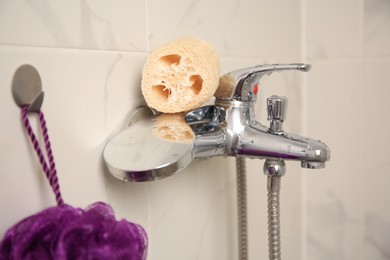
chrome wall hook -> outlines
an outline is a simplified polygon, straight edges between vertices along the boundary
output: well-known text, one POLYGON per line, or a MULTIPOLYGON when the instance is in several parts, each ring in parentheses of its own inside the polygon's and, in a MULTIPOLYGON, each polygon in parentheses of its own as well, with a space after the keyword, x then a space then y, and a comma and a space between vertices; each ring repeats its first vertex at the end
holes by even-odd
POLYGON ((14 100, 18 106, 22 107, 28 105, 29 107, 28 112, 39 112, 43 103, 44 93, 42 90, 42 84, 41 79, 37 70, 31 65, 26 64, 19 67, 15 72, 13 77, 12 86, 12 93, 14 100))

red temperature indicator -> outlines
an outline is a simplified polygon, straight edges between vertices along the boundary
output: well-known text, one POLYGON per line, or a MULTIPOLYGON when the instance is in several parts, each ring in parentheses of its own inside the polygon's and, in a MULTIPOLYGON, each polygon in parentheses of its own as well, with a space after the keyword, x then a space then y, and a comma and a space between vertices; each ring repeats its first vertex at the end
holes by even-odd
POLYGON ((253 93, 256 95, 258 92, 258 84, 256 84, 253 88, 253 93))

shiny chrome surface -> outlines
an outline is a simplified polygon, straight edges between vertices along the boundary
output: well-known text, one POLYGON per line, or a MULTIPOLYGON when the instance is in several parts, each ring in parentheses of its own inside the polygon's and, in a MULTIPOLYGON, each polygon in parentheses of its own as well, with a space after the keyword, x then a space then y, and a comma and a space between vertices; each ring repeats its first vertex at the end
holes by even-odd
POLYGON ((129 181, 140 182, 158 180, 172 175, 187 166, 192 160, 192 143, 183 143, 167 141, 157 136, 153 131, 155 127, 156 115, 152 115, 145 111, 149 108, 145 108, 137 111, 140 112, 133 115, 136 119, 130 126, 111 139, 107 144, 104 150, 103 155, 107 167, 112 175, 117 178, 124 181, 129 181))
MULTIPOLYGON (((325 144, 320 141, 284 132, 282 126, 285 119, 287 107, 287 100, 285 97, 273 96, 268 99, 267 104, 268 119, 270 122, 270 127, 266 127, 256 120, 254 107, 256 94, 255 88, 262 76, 271 74, 272 72, 286 70, 310 71, 311 66, 306 64, 289 64, 285 65, 262 65, 239 70, 225 74, 222 78, 230 77, 236 85, 234 88, 231 96, 217 97, 215 101, 216 111, 223 111, 223 117, 213 116, 208 116, 211 120, 206 123, 218 126, 218 131, 208 131, 205 138, 205 133, 197 134, 195 145, 195 154, 199 143, 202 143, 202 156, 207 156, 206 148, 210 142, 210 156, 219 155, 267 159, 281 159, 303 161, 302 166, 309 168, 317 168, 330 159, 330 150, 325 144), (215 140, 219 140, 218 145, 216 150, 215 140)), ((196 118, 193 114, 198 113, 201 118, 201 108, 191 112, 192 118, 196 118)), ((191 125, 198 125, 192 122, 191 125)))
POLYGON ((267 120, 270 121, 270 128, 269 126, 270 131, 277 134, 283 132, 283 123, 285 119, 286 115, 287 107, 287 99, 288 98, 274 95, 267 99, 267 113, 268 115, 267 120))
POLYGON ((261 65, 256 66, 237 70, 228 73, 222 76, 220 81, 225 89, 225 91, 218 91, 217 89, 216 96, 217 98, 230 99, 241 101, 255 101, 257 92, 253 90, 255 86, 260 80, 263 76, 268 75, 274 72, 288 70, 308 71, 311 69, 311 65, 307 64, 298 63, 296 64, 283 64, 261 65))
POLYGON ((286 171, 286 168, 284 160, 267 159, 264 164, 263 171, 266 176, 277 176, 281 177, 285 175, 286 171))
MULTIPOLYGON (((217 98, 216 102, 220 108, 211 110, 218 114, 222 114, 225 116, 211 115, 207 114, 206 119, 201 115, 206 115, 201 108, 190 112, 191 118, 190 124, 193 128, 196 135, 196 140, 194 146, 194 158, 215 156, 219 155, 226 156, 240 156, 252 158, 271 159, 275 158, 311 162, 324 163, 330 159, 330 150, 326 145, 320 141, 280 131, 275 132, 255 120, 253 102, 243 102, 232 100, 218 100, 217 98), (198 121, 193 119, 198 117, 198 121)), ((189 122, 187 113, 186 121, 189 122)))
POLYGON ((290 64, 286 65, 262 65, 235 71, 226 74, 220 78, 229 78, 229 84, 234 83, 230 95, 216 96, 215 105, 197 108, 183 115, 186 122, 192 129, 195 135, 195 142, 185 144, 166 141, 153 135, 153 121, 157 117, 151 113, 146 113, 146 118, 139 120, 110 141, 107 145, 104 152, 104 158, 111 173, 118 178, 130 181, 143 181, 156 180, 169 176, 187 166, 193 159, 217 156, 228 156, 267 159, 274 160, 291 160, 300 161, 303 168, 317 169, 325 167, 325 162, 330 159, 330 149, 323 142, 283 131, 283 123, 285 119, 287 106, 287 98, 278 96, 271 96, 267 102, 268 119, 271 127, 266 127, 256 120, 254 105, 256 100, 257 86, 261 77, 276 71, 288 70, 309 71, 311 66, 306 64, 290 64))
POLYGON ((25 105, 29 105, 29 112, 39 112, 43 102, 44 94, 42 90, 42 84, 40 76, 37 70, 31 65, 26 64, 19 67, 15 72, 13 77, 12 86, 12 92, 14 100, 17 105, 21 107, 25 105))
POLYGON ((194 158, 205 158, 215 156, 221 156, 226 155, 226 150, 228 146, 229 137, 226 133, 226 127, 225 123, 226 117, 226 112, 223 108, 216 106, 205 106, 198 109, 193 110, 185 115, 185 121, 190 125, 193 130, 195 134, 196 138, 193 148, 193 154, 194 158))

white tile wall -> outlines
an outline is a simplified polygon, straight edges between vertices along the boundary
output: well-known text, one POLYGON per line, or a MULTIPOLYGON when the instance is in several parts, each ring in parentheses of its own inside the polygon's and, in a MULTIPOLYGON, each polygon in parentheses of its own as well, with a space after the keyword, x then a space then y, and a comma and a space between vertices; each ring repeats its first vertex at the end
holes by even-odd
POLYGON ((378 58, 390 56, 390 29, 390 21, 389 17, 390 9, 390 2, 385 0, 365 0, 364 3, 364 16, 363 25, 364 29, 363 42, 364 49, 363 50, 365 55, 378 58))
POLYGON ((364 219, 363 215, 364 185, 364 168, 358 162, 364 162, 364 155, 358 138, 363 136, 363 123, 360 112, 363 81, 361 74, 361 63, 345 61, 315 62, 315 70, 308 75, 309 90, 308 95, 308 108, 309 135, 320 137, 332 148, 331 160, 323 170, 319 170, 317 174, 307 174, 307 212, 308 220, 307 224, 308 230, 308 259, 361 259, 361 252, 355 249, 363 246, 363 228, 364 219), (329 80, 328 75, 335 75, 334 80, 329 80))
POLYGON ((274 1, 233 0, 221 1, 209 1, 205 0, 187 1, 172 0, 166 1, 148 0, 149 29, 148 38, 150 42, 150 48, 153 49, 164 42, 182 35, 192 35, 201 37, 211 42, 223 56, 243 56, 248 57, 259 56, 275 59, 298 58, 300 47, 299 43, 300 35, 299 4, 298 0, 274 1))
POLYGON ((388 259, 390 256, 390 250, 387 246, 390 241, 390 208, 388 205, 389 192, 388 183, 390 182, 389 169, 389 161, 387 155, 390 143, 389 138, 387 134, 390 130, 390 124, 387 119, 388 104, 387 98, 390 93, 389 88, 389 80, 383 76, 388 74, 390 70, 390 59, 373 59, 365 62, 363 67, 366 72, 364 82, 366 87, 365 92, 365 106, 364 117, 366 121, 365 148, 364 154, 366 161, 364 166, 365 172, 364 203, 365 207, 364 218, 367 259, 388 259), (372 127, 369 122, 378 122, 377 127, 372 127))
POLYGON ((343 1, 331 0, 329 1, 304 1, 306 6, 306 23, 304 27, 306 31, 306 43, 308 56, 312 62, 313 59, 338 58, 342 58, 355 57, 361 53, 362 37, 362 29, 363 15, 362 8, 363 0, 349 0, 343 1))
POLYGON ((146 51, 146 34, 145 1, 123 1, 119 0, 107 1, 86 0, 80 1, 75 0, 63 1, 27 1, 23 0, 7 1, 0 2, 0 40, 1 44, 45 47, 87 49, 130 51, 146 51))
POLYGON ((361 0, 359 1, 329 1, 320 3, 308 1, 306 10, 307 54, 309 62, 313 64, 313 71, 307 77, 308 89, 307 96, 308 108, 306 112, 307 116, 308 134, 320 137, 329 144, 332 150, 332 159, 320 175, 315 176, 307 175, 304 181, 306 189, 306 251, 305 259, 369 259, 382 260, 390 258, 390 221, 389 193, 388 184, 390 180, 387 155, 390 139, 387 134, 389 130, 387 99, 390 95, 388 75, 390 71, 390 61, 389 57, 390 47, 390 3, 385 0, 361 0))
MULTIPOLYGON (((315 173, 300 169, 297 163, 288 162, 288 172, 282 181, 282 250, 284 259, 389 259, 389 211, 385 200, 389 195, 386 184, 390 182, 386 171, 389 124, 386 119, 386 97, 390 95, 387 75, 390 69, 390 13, 388 0, 331 1, 321 2, 294 0, 283 1, 251 0, 206 1, 202 0, 136 1, 64 1, 0 0, 0 207, 2 211, 0 222, 0 235, 17 220, 55 204, 54 200, 21 126, 18 107, 12 101, 10 87, 13 74, 17 67, 26 63, 34 65, 41 74, 45 96, 43 110, 46 116, 64 199, 71 205, 82 207, 99 200, 110 202, 119 218, 126 218, 145 226, 150 239, 148 259, 237 259, 235 177, 234 159, 218 158, 193 163, 179 174, 164 180, 152 183, 122 183, 108 175, 102 161, 102 150, 107 140, 123 126, 130 111, 144 102, 139 89, 142 66, 149 52, 161 44, 177 37, 190 35, 203 38, 214 45, 222 60, 222 72, 261 63, 310 61, 313 65, 312 71, 304 76, 292 72, 276 74, 263 80, 257 108, 258 119, 265 124, 265 98, 272 94, 286 95, 290 100, 285 130, 318 138, 328 143, 332 150, 332 157, 326 168, 315 173)), ((248 160, 249 259, 267 259, 266 180, 262 173, 262 161, 248 160)))
MULTIPOLYGON (((18 107, 13 103, 10 86, 13 74, 18 66, 28 63, 36 67, 41 75, 45 97, 43 108, 47 121, 64 200, 68 203, 80 208, 99 200, 109 202, 118 216, 141 224, 146 228, 150 241, 148 259, 237 259, 235 177, 234 159, 218 158, 193 163, 179 174, 155 183, 123 183, 109 176, 102 161, 102 151, 107 140, 123 126, 131 110, 144 102, 139 89, 142 66, 149 52, 161 44, 180 36, 195 36, 210 41, 222 57, 222 72, 267 62, 297 62, 300 55, 300 37, 299 0, 291 0, 280 3, 272 1, 164 1, 44 1, 2 0, 0 4, 0 120, 2 128, 0 132, 0 207, 3 211, 0 223, 0 234, 18 220, 54 204, 53 197, 21 126, 18 107)), ((262 173, 262 162, 257 160, 248 161, 249 253, 251 259, 265 259, 267 255, 266 180, 262 173)), ((284 179, 283 208, 283 220, 284 254, 298 260, 301 254, 301 212, 299 168, 292 165, 289 169, 289 176, 284 179)), ((288 130, 300 132, 301 113, 300 74, 284 73, 265 79, 257 108, 261 119, 265 123, 264 99, 273 93, 287 95, 291 101, 288 130)))
MULTIPOLYGON (((109 52, 96 52, 65 49, 48 49, 25 47, 16 47, 0 46, 1 62, 1 107, 0 120, 4 129, 1 133, 1 192, 0 201, 5 208, 11 207, 15 210, 9 210, 2 217, 8 223, 12 222, 45 206, 52 205, 54 201, 40 170, 38 162, 22 128, 20 120, 20 111, 13 101, 10 86, 14 71, 22 64, 33 64, 40 73, 45 94, 45 100, 42 108, 46 117, 64 198, 68 203, 80 206, 85 206, 93 201, 100 200, 107 201, 107 195, 101 159, 101 153, 107 139, 121 124, 129 110, 142 103, 141 99, 131 98, 140 95, 137 86, 141 76, 128 71, 139 71, 145 59, 145 54, 109 52)), ((1 230, 2 234, 7 226, 2 221, 1 230)))

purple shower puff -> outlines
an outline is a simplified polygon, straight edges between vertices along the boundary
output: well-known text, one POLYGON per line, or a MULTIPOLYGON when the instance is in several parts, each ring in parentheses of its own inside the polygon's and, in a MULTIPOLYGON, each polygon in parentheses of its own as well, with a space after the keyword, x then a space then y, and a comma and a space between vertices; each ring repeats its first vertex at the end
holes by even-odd
POLYGON ((91 205, 85 210, 74 208, 68 205, 52 207, 32 216, 25 218, 7 231, 3 240, 0 245, 0 260, 17 260, 21 259, 26 260, 38 260, 53 259, 57 260, 68 259, 76 260, 80 259, 87 260, 108 259, 145 260, 147 252, 147 235, 143 228, 139 225, 124 220, 116 221, 112 208, 108 205, 102 202, 98 202, 91 205))

